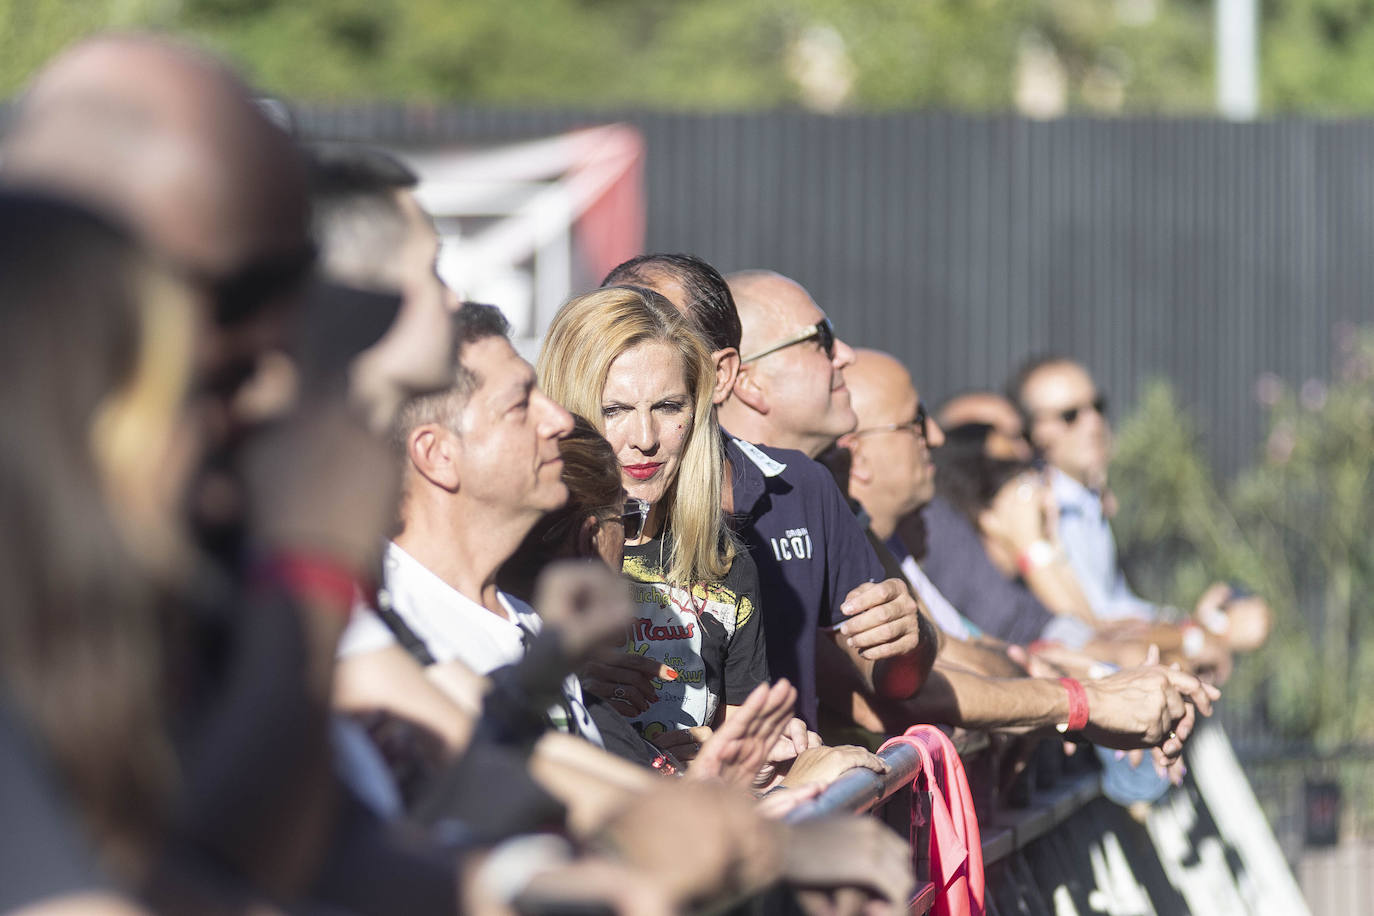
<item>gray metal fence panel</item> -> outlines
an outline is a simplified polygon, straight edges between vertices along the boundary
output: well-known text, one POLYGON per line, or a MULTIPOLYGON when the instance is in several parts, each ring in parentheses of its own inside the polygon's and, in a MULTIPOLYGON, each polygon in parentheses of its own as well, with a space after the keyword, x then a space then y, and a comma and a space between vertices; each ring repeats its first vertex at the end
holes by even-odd
POLYGON ((1171 378, 1202 423, 1210 456, 1225 473, 1249 461, 1265 430, 1253 383, 1266 370, 1296 383, 1331 372, 1333 327, 1339 322, 1374 322, 1374 180, 1367 165, 1374 153, 1374 123, 1301 120, 1239 124, 1203 120, 1145 119, 1031 121, 1009 116, 918 114, 823 116, 797 112, 710 115, 627 112, 523 111, 371 106, 301 110, 301 124, 308 134, 421 145, 472 144, 532 136, 585 124, 621 119, 638 125, 647 139, 648 244, 652 250, 694 251, 726 271, 766 266, 797 278, 811 290, 852 343, 882 347, 905 359, 931 402, 970 387, 999 387, 1020 360, 1045 351, 1065 352, 1090 364, 1121 415, 1152 376, 1171 378))
POLYGON ((1058 350, 1083 360, 1097 373, 1119 416, 1131 408, 1147 378, 1168 376, 1203 422, 1211 458, 1226 473, 1249 461, 1265 430, 1253 383, 1268 370, 1296 384, 1331 371, 1333 329, 1338 322, 1374 322, 1374 123, 1302 120, 1237 124, 1202 120, 1073 118, 1041 123, 1014 117, 913 114, 826 116, 795 112, 708 115, 607 111, 520 111, 375 104, 300 108, 298 122, 306 135, 420 146, 481 145, 620 119, 638 125, 647 139, 648 244, 652 249, 697 252, 724 270, 767 266, 794 277, 811 289, 851 343, 882 347, 906 360, 930 402, 969 387, 1000 386, 1017 363, 1033 354, 1058 350))

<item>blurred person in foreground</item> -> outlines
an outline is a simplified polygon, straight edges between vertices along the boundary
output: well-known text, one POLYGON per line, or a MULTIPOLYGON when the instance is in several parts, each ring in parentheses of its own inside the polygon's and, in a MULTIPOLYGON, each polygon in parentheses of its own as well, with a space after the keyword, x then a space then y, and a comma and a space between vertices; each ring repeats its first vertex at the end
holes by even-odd
MULTIPOLYGON (((1173 763, 1192 728, 1196 710, 1208 715, 1217 693, 1190 676, 1160 667, 1133 669, 1096 679, 1058 681, 1054 676, 1033 678, 994 669, 994 678, 971 671, 989 650, 1006 657, 1008 645, 987 639, 972 650, 966 636, 946 633, 940 656, 926 688, 913 699, 900 704, 874 702, 889 723, 926 721, 983 728, 1066 731, 1074 711, 1073 695, 1080 692, 1086 703, 1082 734, 1097 743, 1119 749, 1154 747, 1159 764, 1173 763)), ((936 471, 930 454, 944 443, 941 427, 929 417, 906 368, 889 354, 859 349, 846 377, 859 427, 839 439, 839 446, 849 454, 849 491, 867 512, 874 534, 892 553, 936 617, 957 631, 965 622, 919 569, 920 545, 908 550, 911 528, 901 524, 934 496, 936 471)))
POLYGON ((202 442, 191 392, 199 314, 187 289, 153 264, 121 229, 83 210, 35 195, 0 191, 0 370, 6 374, 0 397, 7 446, 0 455, 1 563, 7 580, 0 610, 0 652, 7 725, 5 793, 36 783, 48 788, 7 802, 0 907, 7 910, 54 895, 145 886, 171 830, 179 773, 167 712, 177 662, 163 638, 191 578, 193 557, 185 550, 181 501, 202 442))
MULTIPOLYGON (((254 427, 267 415, 288 409, 298 387, 284 382, 308 303, 319 309, 303 169, 290 139, 263 115, 244 86, 218 60, 161 38, 126 35, 98 37, 71 47, 40 73, 24 96, 5 140, 2 180, 73 198, 126 221, 165 267, 185 282, 200 314, 192 371, 208 439, 192 501, 199 543, 212 563, 198 563, 193 596, 164 635, 166 652, 179 660, 180 688, 168 711, 181 773, 169 859, 202 864, 226 880, 287 900, 318 894, 367 909, 356 895, 382 875, 405 879, 408 856, 394 856, 330 775, 326 727, 333 654, 357 582, 374 577, 379 541, 394 508, 389 449, 348 402, 343 386, 318 386, 290 420, 262 432, 254 427)), ((437 897, 452 899, 451 865, 431 874, 437 897)))
MULTIPOLYGON (((816 726, 817 702, 816 645, 839 638, 845 663, 884 696, 905 697, 915 693, 935 655, 934 631, 923 620, 914 598, 901 580, 887 578, 827 470, 794 448, 815 446, 814 437, 769 442, 759 436, 772 434, 751 419, 753 408, 737 402, 736 384, 741 372, 741 315, 730 287, 711 265, 690 255, 651 254, 631 260, 613 270, 603 283, 630 283, 658 290, 694 322, 709 347, 716 370, 713 396, 726 437, 722 506, 758 567, 765 603, 763 612, 770 673, 788 678, 798 687, 798 714, 812 727, 816 726)), ((843 418, 847 393, 817 396, 818 384, 828 391, 836 371, 830 362, 848 358, 814 302, 799 331, 790 326, 797 348, 817 357, 818 364, 804 367, 795 381, 820 423, 832 427, 843 418)), ((753 381, 745 396, 761 406, 753 381)))
MULTIPOLYGON (((1057 355, 1028 361, 1014 376, 1007 388, 1024 418, 1026 438, 1050 466, 1050 484, 1058 512, 1058 534, 1068 560, 1077 575, 1097 618, 1104 620, 1162 621, 1178 615, 1134 595, 1121 569, 1109 520, 1115 508, 1107 488, 1112 439, 1105 401, 1087 370, 1081 364, 1057 355)), ((1261 597, 1235 593, 1231 586, 1217 582, 1202 593, 1193 610, 1193 620, 1181 623, 1179 651, 1190 661, 1201 661, 1213 640, 1234 651, 1251 651, 1264 643, 1271 623, 1268 604, 1261 597)), ((1229 658, 1219 658, 1220 674, 1229 668, 1229 658)))

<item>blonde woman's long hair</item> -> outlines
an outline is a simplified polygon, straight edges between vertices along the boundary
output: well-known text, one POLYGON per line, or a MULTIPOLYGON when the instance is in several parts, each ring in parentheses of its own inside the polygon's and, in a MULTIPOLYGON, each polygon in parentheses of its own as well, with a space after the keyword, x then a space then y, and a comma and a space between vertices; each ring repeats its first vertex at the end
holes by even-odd
POLYGON ((543 392, 569 410, 588 418, 604 434, 602 394, 611 363, 627 350, 647 342, 664 342, 679 352, 693 406, 692 426, 676 477, 664 495, 667 556, 665 575, 668 582, 686 587, 703 582, 718 582, 728 573, 737 549, 724 523, 721 501, 723 478, 723 447, 712 401, 715 373, 709 351, 689 322, 661 294, 637 287, 607 287, 569 300, 558 312, 546 334, 536 367, 543 392))

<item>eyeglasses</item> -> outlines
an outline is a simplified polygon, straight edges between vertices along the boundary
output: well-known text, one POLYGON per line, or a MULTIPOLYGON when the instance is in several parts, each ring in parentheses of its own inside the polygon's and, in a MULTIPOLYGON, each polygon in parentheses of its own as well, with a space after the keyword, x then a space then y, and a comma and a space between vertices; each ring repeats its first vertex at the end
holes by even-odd
POLYGON ((1086 410, 1091 409, 1101 417, 1106 417, 1107 403, 1106 397, 1098 394, 1091 402, 1056 411, 1051 410, 1041 411, 1041 416, 1053 416, 1061 420, 1067 425, 1072 426, 1086 410))
POLYGON ((834 329, 829 317, 824 319, 791 337, 742 359, 741 363, 748 363, 754 361, 778 351, 811 339, 816 338, 829 359, 833 359, 836 340, 834 329))
POLYGON ((624 530, 624 539, 629 540, 637 539, 640 535, 647 520, 650 508, 650 503, 643 499, 635 497, 628 497, 620 517, 624 530))
POLYGON ((893 423, 859 429, 849 435, 856 438, 878 433, 908 430, 914 433, 918 433, 922 439, 928 439, 928 414, 924 401, 919 401, 914 419, 903 423, 893 423))

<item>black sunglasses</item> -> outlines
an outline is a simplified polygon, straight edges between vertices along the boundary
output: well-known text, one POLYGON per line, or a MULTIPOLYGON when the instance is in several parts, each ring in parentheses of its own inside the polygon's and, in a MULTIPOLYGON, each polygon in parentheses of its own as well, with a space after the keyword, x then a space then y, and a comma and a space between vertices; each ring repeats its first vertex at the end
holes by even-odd
POLYGON ((620 517, 624 530, 624 539, 629 540, 637 539, 643 530, 650 508, 650 502, 636 497, 628 497, 620 517))
POLYGON ((1099 395, 1087 405, 1080 405, 1054 412, 1066 425, 1074 425, 1082 413, 1090 408, 1100 416, 1106 417, 1107 401, 1105 396, 1099 395))
POLYGON ((833 359, 836 340, 833 325, 828 317, 791 337, 742 359, 742 363, 749 363, 770 354, 802 342, 815 338, 829 359, 833 359))

